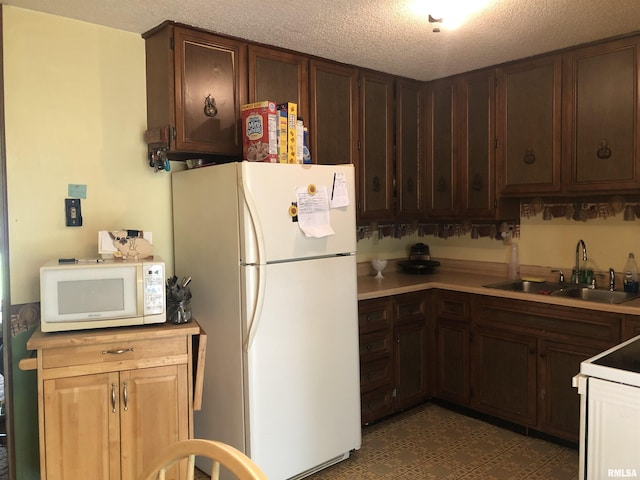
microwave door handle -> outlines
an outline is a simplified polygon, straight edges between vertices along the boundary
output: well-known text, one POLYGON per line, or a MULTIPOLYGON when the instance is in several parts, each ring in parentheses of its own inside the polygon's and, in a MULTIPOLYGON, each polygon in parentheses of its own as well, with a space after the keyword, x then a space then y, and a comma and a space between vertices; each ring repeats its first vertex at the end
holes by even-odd
POLYGON ((246 341, 245 339, 244 350, 248 352, 251 347, 257 331, 262 314, 264 301, 264 295, 266 280, 266 271, 265 267, 255 266, 258 277, 257 292, 255 297, 256 299, 253 306, 250 320, 248 324, 249 326, 246 341))

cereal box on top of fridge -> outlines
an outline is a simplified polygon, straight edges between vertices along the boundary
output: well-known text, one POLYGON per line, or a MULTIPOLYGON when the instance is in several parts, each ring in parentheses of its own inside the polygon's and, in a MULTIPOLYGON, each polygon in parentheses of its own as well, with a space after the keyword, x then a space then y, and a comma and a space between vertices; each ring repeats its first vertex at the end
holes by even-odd
POLYGON ((297 104, 292 102, 288 102, 284 103, 277 104, 277 109, 287 111, 288 122, 287 123, 287 163, 297 163, 296 156, 296 151, 297 147, 296 144, 297 136, 296 132, 297 116, 297 104))
POLYGON ((277 133, 277 129, 278 121, 276 107, 276 103, 272 101, 263 101, 249 104, 245 104, 241 106, 241 117, 243 128, 243 160, 274 163, 278 162, 277 133))

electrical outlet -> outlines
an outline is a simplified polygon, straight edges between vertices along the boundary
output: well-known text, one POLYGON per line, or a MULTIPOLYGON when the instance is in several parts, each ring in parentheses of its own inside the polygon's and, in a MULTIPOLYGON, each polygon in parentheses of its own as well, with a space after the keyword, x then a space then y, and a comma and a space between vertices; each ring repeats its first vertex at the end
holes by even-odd
POLYGON ((81 207, 80 199, 74 198, 66 198, 65 201, 65 206, 66 226, 82 226, 82 222, 81 207))

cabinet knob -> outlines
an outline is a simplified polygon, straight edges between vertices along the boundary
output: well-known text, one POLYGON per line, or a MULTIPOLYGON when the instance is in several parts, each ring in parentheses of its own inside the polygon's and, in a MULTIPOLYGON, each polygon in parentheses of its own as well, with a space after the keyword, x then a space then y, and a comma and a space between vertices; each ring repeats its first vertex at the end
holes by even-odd
POLYGON ((534 163, 536 159, 533 148, 527 148, 523 157, 523 161, 526 165, 530 165, 534 163))
POLYGON ((215 98, 210 94, 205 98, 204 113, 205 115, 209 117, 216 117, 218 113, 218 110, 216 105, 215 98))
POLYGON ((366 350, 369 351, 373 348, 372 347, 369 343, 366 347, 366 350))
POLYGON ((611 157, 612 153, 609 143, 607 140, 602 140, 597 150, 597 157, 600 159, 608 159, 611 157))

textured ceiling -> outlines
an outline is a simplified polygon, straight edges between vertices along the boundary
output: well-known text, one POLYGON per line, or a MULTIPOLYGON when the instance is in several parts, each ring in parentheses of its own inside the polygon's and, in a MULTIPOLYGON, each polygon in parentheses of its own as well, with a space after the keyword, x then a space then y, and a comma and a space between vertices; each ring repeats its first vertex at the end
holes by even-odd
POLYGON ((494 0, 457 30, 434 33, 427 20, 411 13, 408 0, 282 0, 276 2, 250 0, 2 0, 6 4, 71 18, 132 32, 143 33, 165 20, 173 20, 212 31, 420 80, 429 80, 583 43, 640 30, 640 0, 494 0))

